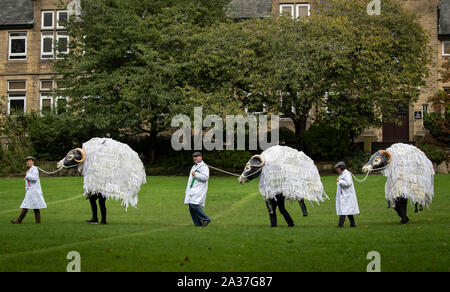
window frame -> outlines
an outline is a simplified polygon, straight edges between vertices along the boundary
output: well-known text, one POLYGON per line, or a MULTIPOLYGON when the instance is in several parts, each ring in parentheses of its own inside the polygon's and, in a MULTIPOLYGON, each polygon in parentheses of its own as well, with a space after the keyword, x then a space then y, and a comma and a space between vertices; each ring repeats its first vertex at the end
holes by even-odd
POLYGON ((69 14, 68 10, 57 10, 56 13, 56 29, 63 29, 67 28, 64 26, 60 26, 60 13, 66 13, 66 18, 68 23, 69 19, 69 14))
POLYGON ((54 32, 53 31, 50 35, 48 31, 45 31, 41 32, 41 50, 40 59, 43 60, 53 60, 55 56, 55 48, 54 44, 55 40, 54 32), (51 53, 51 57, 48 57, 44 58, 43 55, 47 55, 50 56, 50 53, 48 52, 44 52, 44 39, 47 39, 45 38, 51 39, 52 48, 51 53))
POLYGON ((8 56, 8 60, 13 61, 27 60, 27 49, 28 43, 27 39, 28 37, 28 33, 26 32, 9 32, 8 37, 9 35, 9 41, 8 56), (24 39, 25 41, 25 52, 23 53, 13 53, 11 52, 12 46, 12 42, 13 40, 17 40, 20 39, 24 39), (17 33, 21 33, 26 34, 23 36, 11 36, 11 34, 15 34, 17 33), (12 58, 11 60, 11 57, 25 57, 23 58, 12 58))
POLYGON ((280 4, 280 15, 283 15, 283 11, 282 13, 283 8, 288 7, 292 8, 291 9, 291 18, 294 19, 295 17, 295 7, 294 7, 295 5, 291 3, 287 3, 285 4, 280 4))
POLYGON ((450 40, 445 40, 447 41, 442 41, 442 56, 446 57, 450 57, 450 44, 450 40), (447 44, 449 52, 449 53, 445 53, 445 45, 447 44))
POLYGON ((307 7, 307 12, 308 10, 307 17, 311 16, 310 15, 310 4, 306 3, 299 3, 301 4, 296 4, 295 6, 296 10, 295 8, 296 15, 295 19, 298 19, 299 17, 299 8, 302 7, 307 7))
POLYGON ((8 92, 26 92, 27 88, 27 84, 26 80, 9 80, 7 81, 8 85, 8 92), (11 89, 10 84, 12 82, 16 82, 16 83, 20 82, 24 82, 25 84, 25 88, 23 89, 11 89))
POLYGON ((55 11, 51 10, 45 10, 41 11, 41 29, 44 30, 51 30, 55 29, 55 11), (44 14, 46 14, 47 13, 51 13, 52 15, 52 26, 44 26, 44 14))
POLYGON ((24 110, 23 114, 26 114, 26 93, 20 94, 20 97, 18 93, 9 93, 8 96, 8 115, 11 115, 11 100, 23 100, 24 102, 24 110), (11 95, 18 95, 13 97, 11 95))
POLYGON ((52 91, 54 86, 53 85, 53 80, 51 79, 43 79, 39 80, 40 82, 40 91, 52 91), (42 83, 45 82, 51 82, 51 86, 50 88, 46 88, 42 87, 42 83))
POLYGON ((56 40, 57 48, 55 45, 54 48, 56 55, 56 59, 61 59, 65 58, 62 56, 69 54, 69 37, 68 32, 64 31, 60 31, 62 32, 56 32, 56 40), (59 52, 59 40, 63 38, 67 39, 66 50, 65 52, 59 52))
POLYGON ((66 105, 65 106, 67 112, 68 102, 68 97, 62 96, 56 96, 55 99, 55 110, 56 114, 61 114, 58 111, 58 101, 60 100, 64 100, 66 101, 66 105))
POLYGON ((41 92, 40 95, 40 106, 39 108, 41 116, 45 115, 44 114, 42 110, 43 108, 43 100, 50 100, 50 113, 53 109, 53 97, 51 93, 49 92, 41 92))

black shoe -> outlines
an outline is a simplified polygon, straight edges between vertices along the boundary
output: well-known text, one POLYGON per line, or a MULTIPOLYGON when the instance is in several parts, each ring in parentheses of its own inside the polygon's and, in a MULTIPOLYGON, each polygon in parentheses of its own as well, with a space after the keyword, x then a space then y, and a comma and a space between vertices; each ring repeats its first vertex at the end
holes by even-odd
POLYGON ((288 227, 294 227, 294 224, 289 224, 288 227))
POLYGON ((200 226, 205 227, 211 222, 211 220, 207 221, 203 221, 202 225, 200 226))
POLYGON ((93 218, 89 220, 84 221, 87 223, 90 224, 98 224, 98 219, 93 218))
POLYGON ((100 224, 105 225, 108 223, 105 221, 101 221, 100 224))
POLYGON ((408 221, 409 223, 409 219, 410 218, 406 217, 406 220, 402 220, 401 219, 400 224, 402 224, 402 225, 407 223, 408 221))

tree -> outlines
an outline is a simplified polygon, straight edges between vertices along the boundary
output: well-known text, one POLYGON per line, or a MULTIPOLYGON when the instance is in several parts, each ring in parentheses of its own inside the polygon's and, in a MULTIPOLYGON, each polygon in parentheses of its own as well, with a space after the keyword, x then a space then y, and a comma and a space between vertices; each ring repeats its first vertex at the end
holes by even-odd
POLYGON ((328 2, 328 9, 320 9, 317 13, 332 17, 345 17, 352 23, 351 28, 352 37, 346 41, 347 55, 338 61, 333 86, 328 90, 335 94, 330 95, 326 103, 327 112, 322 112, 320 116, 331 122, 337 128, 348 134, 349 138, 354 139, 366 128, 370 126, 380 127, 385 121, 395 121, 396 113, 400 107, 407 107, 413 102, 417 100, 421 88, 425 87, 431 61, 430 48, 428 44, 428 34, 417 21, 417 16, 403 8, 395 1, 387 0, 382 2, 381 15, 377 16, 369 16, 366 11, 367 1, 347 1, 336 0, 328 2))
POLYGON ((287 17, 273 17, 239 22, 233 30, 237 31, 235 39, 228 33, 223 34, 217 31, 215 40, 224 38, 233 43, 233 47, 220 41, 221 46, 213 46, 214 50, 208 54, 207 60, 212 60, 212 66, 203 72, 203 76, 215 76, 219 72, 227 72, 225 83, 215 77, 213 84, 224 84, 234 88, 235 95, 242 106, 265 104, 269 112, 282 113, 293 120, 296 130, 297 142, 302 146, 308 119, 323 120, 344 133, 352 140, 369 126, 380 126, 386 121, 390 120, 400 105, 407 105, 416 100, 419 94, 419 87, 424 87, 429 70, 430 57, 427 34, 416 20, 416 16, 390 0, 383 1, 381 16, 371 16, 367 14, 367 1, 356 1, 334 0, 314 7, 310 17, 294 20, 287 17), (223 60, 232 67, 232 71, 226 70, 223 60))
MULTIPOLYGON (((424 126, 430 133, 433 138, 448 145, 450 144, 450 93, 444 90, 440 90, 438 93, 428 99, 428 103, 430 101, 435 112, 424 114, 424 126)), ((450 60, 446 60, 442 66, 443 70, 440 71, 441 75, 440 81, 444 83, 450 81, 450 60)))
MULTIPOLYGON (((204 28, 225 18, 224 5, 228 2, 224 0, 191 0, 187 1, 177 0, 99 0, 82 2, 83 13, 78 21, 71 21, 68 25, 68 32, 71 40, 69 53, 63 60, 56 62, 55 67, 69 86, 61 94, 70 97, 68 110, 72 115, 74 127, 94 135, 107 135, 119 139, 124 136, 150 135, 150 149, 155 149, 156 135, 165 128, 173 107, 182 100, 186 76, 190 62, 189 58, 190 38, 204 28)), ((154 159, 155 153, 151 150, 150 159, 154 159)))

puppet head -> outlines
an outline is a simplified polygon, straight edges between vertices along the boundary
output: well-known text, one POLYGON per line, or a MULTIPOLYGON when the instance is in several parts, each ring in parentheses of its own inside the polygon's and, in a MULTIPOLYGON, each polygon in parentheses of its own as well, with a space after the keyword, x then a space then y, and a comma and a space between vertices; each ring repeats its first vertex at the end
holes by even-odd
POLYGON ((247 163, 244 170, 241 175, 238 179, 239 183, 243 184, 252 180, 260 175, 261 170, 264 165, 264 161, 260 155, 253 155, 247 163))
POLYGON ((84 150, 80 148, 76 148, 71 150, 67 153, 67 154, 64 159, 60 160, 57 164, 58 169, 59 168, 64 167, 72 167, 81 163, 85 161, 86 157, 86 154, 84 150))
POLYGON ((379 169, 383 168, 389 164, 392 160, 392 156, 391 155, 388 151, 384 150, 379 150, 371 156, 370 160, 366 163, 366 165, 362 168, 363 172, 371 171, 375 171, 379 169))

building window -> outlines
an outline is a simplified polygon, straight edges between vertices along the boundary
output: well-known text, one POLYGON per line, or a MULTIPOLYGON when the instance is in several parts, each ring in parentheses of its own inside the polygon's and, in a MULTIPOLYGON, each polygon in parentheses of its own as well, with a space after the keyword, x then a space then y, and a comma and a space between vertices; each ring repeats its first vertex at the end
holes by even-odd
POLYGON ((57 25, 57 29, 64 29, 68 21, 68 12, 65 10, 61 10, 57 11, 57 17, 56 21, 57 25))
POLYGON ((54 55, 53 50, 53 46, 54 36, 53 32, 42 32, 41 37, 41 59, 52 59, 54 55))
POLYGON ((67 97, 58 96, 57 98, 56 96, 56 105, 55 103, 56 109, 56 113, 58 114, 62 113, 67 112, 67 109, 68 101, 67 97))
POLYGON ((41 18, 41 29, 54 29, 54 11, 42 11, 41 18))
POLYGON ((26 91, 26 82, 24 81, 19 81, 13 80, 15 81, 8 81, 8 91, 26 91))
POLYGON ((27 58, 27 33, 25 32, 12 32, 10 33, 9 34, 9 60, 26 60, 27 58))
POLYGON ((53 107, 53 98, 51 94, 52 93, 41 93, 40 98, 40 109, 41 115, 43 115, 51 112, 51 111, 53 107))
POLYGON ((51 91, 53 87, 53 85, 52 87, 53 81, 51 80, 41 80, 40 83, 40 90, 45 91, 51 91))
POLYGON ((26 96, 24 93, 20 93, 14 94, 15 93, 12 93, 8 94, 8 114, 13 115, 20 115, 25 114, 26 108, 26 96))
POLYGON ((61 55, 68 54, 69 50, 68 44, 69 40, 69 37, 67 32, 57 32, 57 58, 62 58, 61 55))
POLYGON ((445 56, 450 56, 450 41, 443 41, 442 44, 442 55, 445 56))
POLYGON ((310 5, 308 4, 297 4, 296 7, 296 18, 304 18, 309 16, 310 14, 310 5))
POLYGON ((283 15, 288 16, 292 18, 294 18, 294 5, 292 4, 280 4, 280 15, 283 15))

